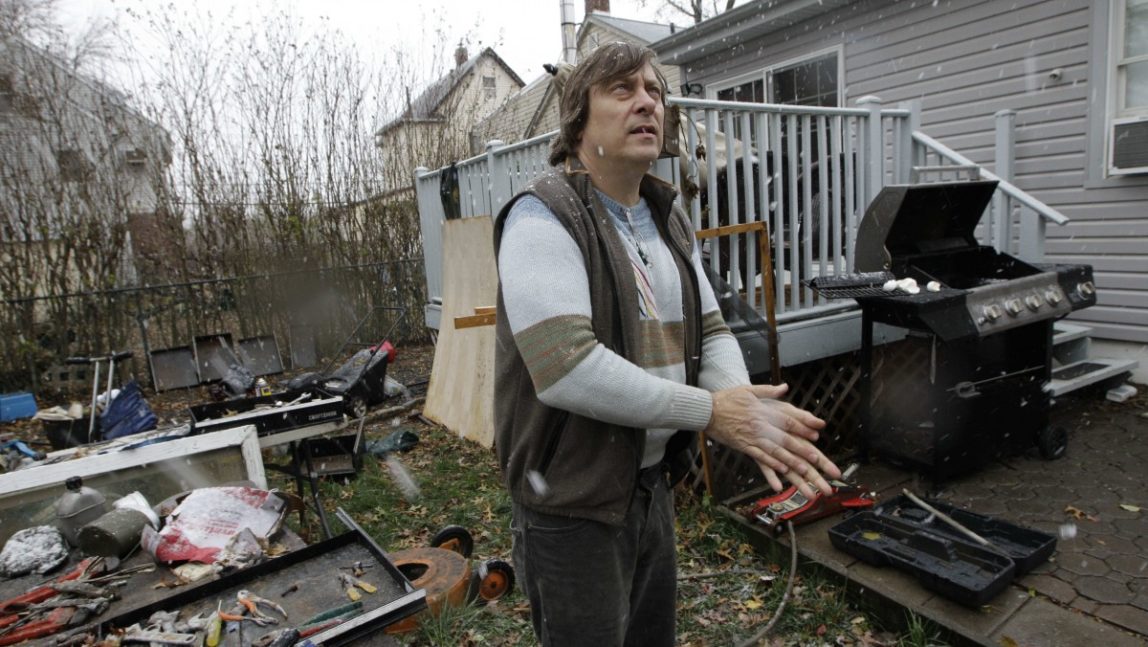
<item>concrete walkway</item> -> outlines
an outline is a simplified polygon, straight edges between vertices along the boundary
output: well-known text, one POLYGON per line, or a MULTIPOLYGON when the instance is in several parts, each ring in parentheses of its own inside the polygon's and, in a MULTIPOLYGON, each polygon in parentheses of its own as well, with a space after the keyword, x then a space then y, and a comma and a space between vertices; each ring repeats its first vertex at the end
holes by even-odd
MULTIPOLYGON (((842 520, 835 516, 797 529, 799 553, 847 580, 848 589, 866 602, 882 601, 917 613, 948 629, 958 641, 989 645, 1014 644, 1024 647, 1075 645, 1137 646, 1148 644, 1148 388, 1140 387, 1140 395, 1122 404, 1096 399, 1064 399, 1053 409, 1053 420, 1069 431, 1068 452, 1061 460, 1046 462, 1033 453, 989 465, 978 472, 943 483, 938 491, 930 491, 931 481, 875 461, 861 467, 857 481, 878 492, 878 501, 892 498, 906 488, 953 505, 1061 537, 1052 558, 1012 584, 980 610, 963 607, 925 589, 912 576, 892 569, 871 567, 832 547, 827 530, 842 520)), ((788 543, 765 533, 759 524, 745 524, 756 544, 788 543)), ((753 498, 746 496, 726 503, 732 511, 753 498)))

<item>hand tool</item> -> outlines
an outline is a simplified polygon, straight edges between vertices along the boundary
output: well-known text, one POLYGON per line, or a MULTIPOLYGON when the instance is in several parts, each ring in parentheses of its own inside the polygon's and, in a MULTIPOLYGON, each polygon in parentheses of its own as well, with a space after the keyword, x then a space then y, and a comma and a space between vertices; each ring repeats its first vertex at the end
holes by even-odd
POLYGON ((217 611, 212 613, 207 622, 207 629, 205 639, 205 645, 208 647, 218 647, 220 641, 220 637, 222 629, 222 620, 220 616, 221 601, 217 605, 217 611))
POLYGON ((121 643, 147 643, 165 645, 181 645, 190 647, 199 644, 199 635, 194 633, 179 633, 159 631, 153 631, 140 629, 138 630, 125 632, 121 638, 121 643))
POLYGON ((274 620, 272 617, 260 611, 259 608, 261 606, 272 609, 282 615, 285 620, 289 616, 282 606, 272 601, 257 595, 248 590, 240 590, 236 596, 239 601, 252 615, 269 619, 274 620))
POLYGON ((330 609, 319 613, 306 620, 301 626, 311 625, 320 622, 352 613, 357 613, 362 611, 363 604, 360 600, 354 602, 330 609))
POLYGON ((805 497, 795 486, 791 486, 778 494, 763 498, 754 503, 746 514, 749 519, 758 520, 773 532, 780 532, 787 521, 792 521, 795 526, 814 521, 845 510, 871 508, 874 504, 871 494, 862 487, 846 482, 857 468, 855 463, 846 469, 841 480, 829 480, 832 490, 828 493, 821 493, 812 498, 805 497))
POLYGON ((13 612, 22 610, 33 604, 43 602, 55 596, 59 593, 57 586, 62 583, 84 578, 86 574, 97 568, 102 561, 100 558, 89 558, 82 561, 71 571, 61 576, 54 581, 34 588, 23 594, 0 602, 0 614, 13 612))
POLYGON ((353 601, 361 600, 361 596, 356 589, 356 587, 368 593, 373 594, 377 591, 376 587, 360 579, 354 577, 345 573, 339 572, 340 581, 345 588, 346 595, 353 601))
POLYGON ((68 627, 74 612, 71 608, 64 607, 51 610, 43 619, 31 621, 20 624, 12 624, 9 629, 0 634, 0 646, 12 645, 28 640, 52 635, 68 627))

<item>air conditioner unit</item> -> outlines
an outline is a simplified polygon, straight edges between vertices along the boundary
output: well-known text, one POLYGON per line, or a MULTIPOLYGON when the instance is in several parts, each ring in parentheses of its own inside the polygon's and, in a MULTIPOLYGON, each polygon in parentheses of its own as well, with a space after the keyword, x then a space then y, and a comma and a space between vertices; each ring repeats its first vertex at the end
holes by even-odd
POLYGON ((1148 116, 1118 119, 1113 121, 1110 145, 1110 173, 1115 175, 1148 173, 1148 116))

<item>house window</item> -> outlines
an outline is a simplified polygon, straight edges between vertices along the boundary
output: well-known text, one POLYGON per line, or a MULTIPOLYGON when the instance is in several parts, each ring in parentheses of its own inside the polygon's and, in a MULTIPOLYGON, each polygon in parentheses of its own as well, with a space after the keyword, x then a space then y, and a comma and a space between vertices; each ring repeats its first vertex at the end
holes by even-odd
POLYGON ((764 87, 764 80, 759 78, 747 81, 737 85, 719 90, 716 95, 717 99, 723 101, 752 102, 758 102, 760 103, 765 101, 764 87))
POLYGON ((496 96, 496 78, 493 76, 483 76, 482 80, 483 84, 484 98, 487 100, 493 100, 496 96))
POLYGON ((1148 0, 1116 0, 1113 5, 1113 55, 1114 77, 1109 145, 1109 167, 1112 174, 1148 173, 1148 0))
POLYGON ((785 62, 765 69, 760 72, 719 83, 710 96, 718 100, 835 107, 840 105, 839 75, 840 51, 836 49, 798 60, 785 62))
POLYGON ((820 56, 788 66, 776 68, 767 72, 770 83, 770 103, 835 107, 839 106, 838 82, 838 56, 835 51, 829 54, 820 56))
MULTIPOLYGON (((730 79, 709 88, 709 98, 730 101, 835 107, 840 105, 839 75, 841 50, 837 48, 798 59, 783 62, 752 74, 730 79)), ((748 138, 741 130, 741 123, 735 123, 733 136, 739 139, 748 138)), ((750 138, 756 136, 756 124, 751 124, 750 138)), ((814 137, 812 154, 816 155, 816 139, 814 137)), ((782 147, 788 134, 782 133, 782 147)))

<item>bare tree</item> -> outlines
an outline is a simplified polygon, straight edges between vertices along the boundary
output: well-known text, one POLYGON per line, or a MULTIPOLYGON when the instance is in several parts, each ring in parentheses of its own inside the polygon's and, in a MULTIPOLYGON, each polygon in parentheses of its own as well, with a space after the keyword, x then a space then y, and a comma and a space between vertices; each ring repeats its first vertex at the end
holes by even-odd
POLYGON ((731 9, 735 6, 736 0, 680 0, 640 0, 639 7, 653 6, 658 7, 658 16, 664 19, 677 15, 683 14, 687 16, 696 24, 731 9))

